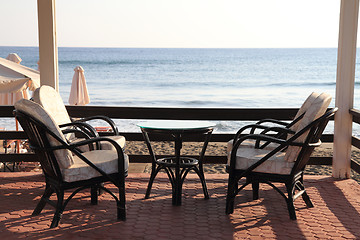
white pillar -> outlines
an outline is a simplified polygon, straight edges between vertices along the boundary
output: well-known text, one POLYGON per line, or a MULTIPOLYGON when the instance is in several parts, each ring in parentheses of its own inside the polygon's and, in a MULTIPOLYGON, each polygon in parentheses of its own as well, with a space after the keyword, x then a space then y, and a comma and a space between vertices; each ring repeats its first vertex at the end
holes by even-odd
POLYGON ((40 69, 40 77, 41 85, 49 85, 58 90, 59 86, 58 79, 58 61, 57 38, 56 28, 55 5, 55 0, 37 0, 38 8, 38 18, 39 40, 39 47, 40 69))
POLYGON ((356 53, 357 30, 358 22, 359 0, 341 0, 339 35, 337 72, 336 89, 336 100, 335 104, 339 109, 335 116, 334 141, 333 172, 333 177, 338 178, 350 178, 351 143, 352 131, 352 117, 349 113, 349 109, 354 107, 353 105, 355 73, 356 53))

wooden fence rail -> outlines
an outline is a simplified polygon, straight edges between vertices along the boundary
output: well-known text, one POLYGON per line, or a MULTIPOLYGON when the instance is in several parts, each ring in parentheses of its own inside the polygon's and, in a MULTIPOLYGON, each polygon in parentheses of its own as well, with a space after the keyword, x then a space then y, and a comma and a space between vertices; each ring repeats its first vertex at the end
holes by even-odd
MULTIPOLYGON (((123 107, 101 106, 66 106, 70 116, 75 117, 84 117, 98 115, 105 115, 115 119, 135 119, 139 120, 150 119, 190 120, 226 121, 256 121, 265 118, 271 118, 288 121, 293 119, 298 109, 292 108, 284 108, 280 109, 270 108, 263 109, 243 108, 165 108, 139 107, 123 107)), ((36 157, 32 154, 0 154, 1 162, 32 162, 37 161, 36 157)), ((0 131, 0 139, 27 139, 26 135, 21 131, 0 131)), ((226 142, 232 139, 234 133, 214 133, 210 141, 213 142, 226 142)), ((332 157, 312 157, 309 164, 324 165, 332 165, 332 157)), ((140 132, 122 132, 121 134, 125 136, 128 141, 143 141, 142 134, 140 132)), ((205 163, 226 163, 226 156, 205 156, 205 163)), ((0 117, 12 117, 13 106, 0 106, 0 117)), ((130 155, 130 162, 150 162, 150 157, 147 155, 130 155)), ((198 142, 203 140, 195 135, 184 139, 186 141, 191 141, 198 142)), ((331 135, 323 135, 322 142, 333 142, 333 136, 331 135)), ((169 136, 158 136, 153 140, 158 141, 170 141, 169 136)), ((106 133, 101 133, 101 135, 106 135, 106 133)))
MULTIPOLYGON (((360 124, 360 111, 356 109, 350 109, 350 111, 349 111, 353 118, 353 122, 357 124, 360 124)), ((351 162, 351 169, 360 174, 360 164, 352 159, 351 162)), ((358 137, 354 136, 352 136, 352 145, 357 148, 360 149, 360 140, 358 137)))

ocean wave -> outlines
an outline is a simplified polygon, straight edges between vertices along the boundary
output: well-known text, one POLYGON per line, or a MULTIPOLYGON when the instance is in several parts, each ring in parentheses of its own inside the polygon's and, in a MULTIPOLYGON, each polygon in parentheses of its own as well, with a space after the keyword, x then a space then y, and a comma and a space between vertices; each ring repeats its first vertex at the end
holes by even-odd
POLYGON ((94 65, 101 66, 128 65, 145 65, 149 66, 154 65, 162 66, 163 65, 175 65, 184 64, 184 62, 182 61, 169 60, 149 59, 124 60, 103 60, 95 59, 93 60, 59 60, 59 65, 94 65))
MULTIPOLYGON (((275 87, 309 87, 316 86, 314 87, 323 86, 336 86, 336 81, 332 82, 294 82, 280 82, 268 84, 264 84, 264 86, 275 87)), ((360 85, 360 81, 355 81, 354 85, 358 86, 360 85)))
MULTIPOLYGON (((336 86, 336 82, 293 82, 289 81, 291 82, 280 82, 265 84, 264 82, 263 86, 276 87, 303 87, 320 86, 336 86)), ((359 82, 355 84, 360 84, 360 82, 359 82)))

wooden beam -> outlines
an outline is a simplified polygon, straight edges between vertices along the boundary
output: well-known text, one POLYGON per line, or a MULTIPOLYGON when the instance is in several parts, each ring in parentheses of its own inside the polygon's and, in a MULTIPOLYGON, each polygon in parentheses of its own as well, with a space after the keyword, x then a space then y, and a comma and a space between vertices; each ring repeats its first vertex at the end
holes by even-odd
POLYGON ((48 85, 52 87, 57 90, 59 89, 58 76, 58 53, 57 44, 56 27, 55 4, 55 0, 37 0, 38 8, 38 17, 39 41, 40 73, 40 79, 41 85, 48 85))
POLYGON ((339 32, 338 55, 337 71, 336 90, 336 100, 335 104, 339 109, 335 116, 334 133, 334 146, 333 169, 333 177, 338 178, 350 178, 351 145, 352 131, 352 117, 349 111, 353 106, 355 72, 356 54, 356 48, 357 34, 358 20, 359 0, 342 0, 341 2, 339 32))
POLYGON ((355 123, 360 124, 360 110, 356 109, 350 109, 350 111, 349 111, 352 116, 353 123, 355 123))
POLYGON ((294 118, 298 109, 292 108, 236 108, 173 108, 129 107, 93 106, 66 106, 68 112, 71 117, 84 117, 102 114, 111 118, 132 119, 165 119, 188 120, 204 120, 243 121, 252 121, 264 118, 270 118, 282 120, 290 120, 294 118))
POLYGON ((356 162, 352 160, 351 163, 351 169, 357 173, 360 174, 360 167, 359 163, 356 162))
POLYGON ((360 139, 358 137, 352 136, 352 145, 357 148, 360 149, 360 139))

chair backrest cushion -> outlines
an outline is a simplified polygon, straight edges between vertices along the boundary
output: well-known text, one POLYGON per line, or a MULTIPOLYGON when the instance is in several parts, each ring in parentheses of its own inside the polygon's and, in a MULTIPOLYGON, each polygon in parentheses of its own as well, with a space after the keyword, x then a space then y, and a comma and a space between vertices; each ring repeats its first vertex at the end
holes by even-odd
MULTIPOLYGON (((59 93, 53 88, 49 86, 45 85, 43 85, 35 90, 32 97, 33 101, 37 103, 43 107, 53 119, 57 125, 65 124, 71 122, 71 120, 69 116, 63 101, 59 93)), ((66 134, 65 136, 67 140, 73 140, 75 137, 75 135, 71 133, 72 134, 66 134)))
MULTIPOLYGON (((331 97, 330 95, 326 93, 322 93, 313 101, 306 111, 302 119, 298 122, 297 127, 298 128, 293 130, 297 132, 298 132, 315 120, 323 115, 326 111, 331 101, 331 97)), ((300 153, 301 147, 293 146, 289 146, 286 152, 285 158, 287 162, 292 162, 296 161, 298 154, 300 153)), ((307 131, 304 133, 296 139, 296 142, 303 143, 306 139, 308 135, 309 131, 307 131)))
MULTIPOLYGON (((51 131, 58 137, 65 142, 67 142, 63 134, 56 123, 53 119, 43 107, 36 103, 32 101, 26 99, 22 99, 14 104, 15 109, 23 112, 31 116, 42 123, 51 131)), ((57 159, 60 168, 68 168, 74 164, 73 158, 71 152, 65 149, 55 150, 54 154, 57 159)), ((47 134, 49 142, 51 146, 57 146, 62 144, 49 134, 47 134)))
MULTIPOLYGON (((320 94, 315 92, 312 92, 304 102, 298 111, 294 119, 296 119, 306 112, 312 104, 320 94)), ((299 125, 301 121, 299 121, 289 128, 292 129, 294 131, 296 131, 297 130, 299 125)))

